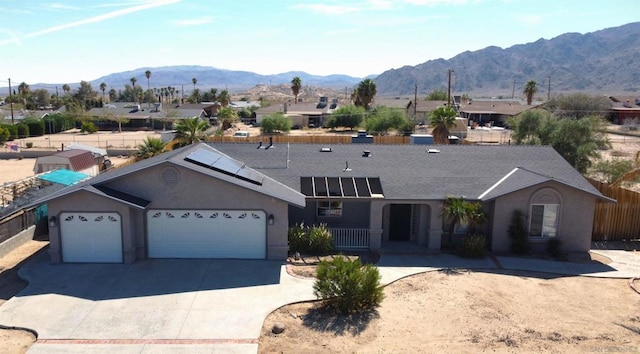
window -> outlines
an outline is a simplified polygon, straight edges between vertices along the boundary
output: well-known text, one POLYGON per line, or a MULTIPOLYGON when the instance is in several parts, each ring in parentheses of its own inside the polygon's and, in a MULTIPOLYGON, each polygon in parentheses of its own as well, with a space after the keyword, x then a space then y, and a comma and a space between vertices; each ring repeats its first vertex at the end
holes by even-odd
POLYGON ((325 217, 342 217, 342 201, 318 201, 318 216, 325 217))
POLYGON ((559 204, 533 204, 531 207, 529 237, 535 237, 552 238, 557 236, 558 215, 559 211, 559 204))

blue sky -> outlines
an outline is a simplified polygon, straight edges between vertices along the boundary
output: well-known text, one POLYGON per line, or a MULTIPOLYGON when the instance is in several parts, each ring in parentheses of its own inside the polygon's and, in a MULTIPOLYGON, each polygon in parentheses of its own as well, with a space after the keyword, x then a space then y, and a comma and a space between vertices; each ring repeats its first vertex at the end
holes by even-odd
POLYGON ((141 68, 174 65, 201 65, 232 70, 244 70, 266 75, 297 70, 319 75, 344 74, 360 77, 439 58, 447 59, 467 50, 473 51, 493 45, 505 48, 543 38, 549 39, 567 32, 587 33, 640 20, 638 0, 398 0, 326 1, 250 0, 65 0, 51 1, 29 0, 0 0, 0 86, 6 86, 8 77, 15 83, 69 83, 94 80, 111 73, 141 68))

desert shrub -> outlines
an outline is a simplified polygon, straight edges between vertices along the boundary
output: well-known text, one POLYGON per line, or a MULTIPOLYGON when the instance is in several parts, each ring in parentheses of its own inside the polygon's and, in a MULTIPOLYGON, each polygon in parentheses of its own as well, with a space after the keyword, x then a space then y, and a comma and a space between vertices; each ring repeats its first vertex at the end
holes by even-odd
POLYGON ((330 231, 327 228, 325 224, 315 225, 310 227, 303 224, 297 224, 288 230, 289 245, 290 252, 297 252, 312 255, 318 255, 327 254, 334 250, 333 242, 333 238, 330 231))
POLYGON ((85 121, 86 122, 82 122, 81 128, 81 132, 86 132, 90 134, 97 132, 98 128, 96 126, 93 122, 89 122, 85 121))
POLYGON ((363 266, 359 259, 351 261, 343 257, 337 257, 330 261, 322 261, 317 268, 317 279, 313 285, 314 295, 320 299, 326 300, 326 304, 330 307, 342 313, 347 313, 370 310, 380 305, 384 297, 382 288, 380 285, 380 275, 377 268, 369 264, 363 266))
POLYGON ((32 148, 33 146, 33 142, 26 142, 26 148, 32 148))
POLYGON ((2 124, 4 125, 0 125, 0 127, 4 128, 9 134, 9 135, 6 141, 11 141, 17 138, 18 131, 17 130, 17 125, 11 124, 2 124))
POLYGON ((508 235, 511 240, 510 249, 512 253, 519 254, 526 254, 530 251, 530 246, 528 238, 528 233, 525 227, 523 219, 524 217, 522 211, 518 210, 515 210, 512 215, 511 222, 508 229, 508 235))
POLYGON ((30 136, 41 136, 45 134, 45 123, 42 119, 28 118, 30 119, 26 119, 24 123, 28 126, 30 136))
POLYGON ((6 128, 2 126, 0 126, 0 144, 2 144, 9 140, 9 139, 11 135, 10 131, 6 128))
POLYGON ((469 258, 484 258, 486 240, 484 235, 476 233, 477 234, 472 234, 465 237, 462 245, 461 252, 462 257, 469 258))
POLYGON ((565 258, 565 254, 562 250, 562 241, 556 238, 551 238, 553 239, 549 239, 547 246, 547 252, 549 256, 557 259, 561 259, 565 258))
POLYGON ((17 129, 17 137, 20 138, 24 138, 29 137, 29 126, 23 123, 21 123, 16 125, 17 129))

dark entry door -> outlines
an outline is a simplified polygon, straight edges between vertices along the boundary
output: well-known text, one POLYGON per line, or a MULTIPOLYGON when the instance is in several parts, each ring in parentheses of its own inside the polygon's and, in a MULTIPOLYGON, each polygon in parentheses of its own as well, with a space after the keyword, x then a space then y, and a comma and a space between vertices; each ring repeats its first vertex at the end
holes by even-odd
POLYGON ((410 241, 411 221, 411 204, 390 204, 390 220, 389 241, 410 241))

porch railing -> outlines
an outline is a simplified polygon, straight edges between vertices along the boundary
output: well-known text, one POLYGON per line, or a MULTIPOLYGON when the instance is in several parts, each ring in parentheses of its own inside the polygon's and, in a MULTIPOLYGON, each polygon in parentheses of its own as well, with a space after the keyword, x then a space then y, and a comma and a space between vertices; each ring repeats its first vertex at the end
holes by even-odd
POLYGON ((370 244, 370 237, 368 229, 337 228, 331 228, 330 231, 333 237, 334 245, 335 249, 368 249, 370 244))

